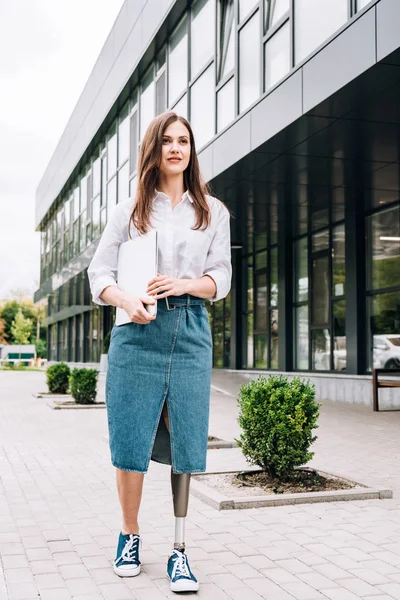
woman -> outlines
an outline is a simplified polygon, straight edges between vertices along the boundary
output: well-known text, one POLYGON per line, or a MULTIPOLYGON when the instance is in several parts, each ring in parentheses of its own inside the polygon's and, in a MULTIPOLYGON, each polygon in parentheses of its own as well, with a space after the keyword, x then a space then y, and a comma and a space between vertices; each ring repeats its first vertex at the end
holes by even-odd
MULTIPOLYGON (((106 398, 112 463, 116 468, 117 487, 123 518, 113 570, 120 576, 134 576, 140 573, 140 540, 138 519, 144 475, 148 469, 150 459, 171 465, 174 476, 205 472, 207 447, 212 358, 212 344, 205 299, 216 301, 229 294, 231 278, 229 211, 219 200, 208 195, 201 177, 192 129, 187 121, 173 112, 167 112, 155 118, 148 127, 140 148, 136 199, 120 203, 111 215, 88 271, 94 303, 124 308, 131 323, 112 328, 106 385, 106 398), (152 229, 158 230, 159 275, 148 283, 147 296, 130 298, 116 286, 118 247, 131 237, 145 234, 152 229), (154 317, 144 307, 155 303, 157 298, 157 313, 154 317)), ((183 545, 174 548, 168 562, 167 572, 173 591, 197 591, 198 583, 190 569, 183 545)))

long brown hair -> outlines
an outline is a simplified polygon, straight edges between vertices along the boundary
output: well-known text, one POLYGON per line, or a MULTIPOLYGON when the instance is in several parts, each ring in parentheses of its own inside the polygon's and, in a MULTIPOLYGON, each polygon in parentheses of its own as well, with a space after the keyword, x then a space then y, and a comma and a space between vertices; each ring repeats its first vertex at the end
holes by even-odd
POLYGON ((138 162, 138 172, 136 198, 130 221, 139 232, 143 234, 149 230, 153 201, 159 173, 159 169, 161 161, 163 138, 165 131, 170 124, 178 120, 188 129, 191 149, 189 163, 183 174, 185 186, 193 201, 196 217, 196 222, 193 229, 206 229, 210 223, 211 215, 206 196, 209 192, 209 188, 202 178, 199 165, 192 128, 187 120, 174 112, 168 111, 154 118, 148 127, 141 144, 138 162))

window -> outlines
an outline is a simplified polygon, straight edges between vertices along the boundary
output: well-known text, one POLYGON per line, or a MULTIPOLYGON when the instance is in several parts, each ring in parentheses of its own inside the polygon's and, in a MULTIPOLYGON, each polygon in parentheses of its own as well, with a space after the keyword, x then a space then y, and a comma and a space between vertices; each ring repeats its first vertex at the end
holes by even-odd
POLYGON ((79 187, 74 188, 73 197, 73 209, 74 221, 77 219, 80 213, 80 202, 79 191, 79 187))
POLYGON ((155 86, 153 78, 153 67, 151 67, 144 77, 142 83, 142 90, 140 104, 140 139, 142 139, 150 123, 155 116, 155 86))
POLYGON ((348 0, 295 0, 294 9, 295 41, 295 62, 297 63, 301 61, 306 57, 345 23, 348 18, 348 0))
POLYGON ((295 296, 296 302, 303 302, 308 300, 308 290, 309 286, 308 281, 308 249, 307 245, 308 241, 307 238, 302 238, 295 242, 295 296))
POLYGON ((129 155, 129 117, 126 116, 120 124, 118 130, 118 165, 121 166, 128 159, 129 155))
POLYGON ((319 326, 328 324, 329 320, 329 304, 330 296, 329 273, 329 258, 326 254, 313 259, 313 271, 312 275, 313 279, 312 317, 312 325, 319 326))
POLYGON ((191 20, 191 80, 209 60, 214 57, 215 39, 215 4, 214 0, 197 0, 192 7, 191 20))
POLYGON ((265 9, 266 25, 266 29, 268 29, 275 26, 279 21, 282 18, 289 12, 290 4, 290 0, 265 0, 265 9))
POLYGON ((112 212, 116 205, 117 201, 117 193, 116 186, 117 178, 113 177, 111 181, 108 183, 107 190, 107 213, 108 219, 109 219, 112 212))
POLYGON ((228 124, 234 120, 235 116, 235 93, 234 78, 232 78, 217 92, 217 131, 220 131, 225 128, 228 124))
POLYGON ((239 0, 239 21, 241 22, 250 12, 255 6, 258 3, 257 0, 239 0))
POLYGON ((259 19, 259 12, 257 12, 247 24, 241 30, 239 36, 239 108, 241 113, 247 108, 260 96, 260 59, 259 52, 260 42, 259 19))
POLYGON ((101 184, 101 160, 102 159, 98 158, 93 162, 92 170, 93 188, 93 197, 97 196, 100 192, 101 184))
POLYGON ((187 101, 187 94, 184 94, 183 96, 172 109, 174 111, 180 116, 181 116, 187 119, 188 114, 187 101))
POLYGON ((97 198, 93 200, 92 205, 92 237, 93 241, 97 239, 99 237, 100 233, 100 198, 98 195, 97 198))
POLYGON ((171 38, 169 56, 168 100, 170 106, 187 86, 188 52, 188 44, 186 28, 186 20, 183 20, 174 33, 171 38))
POLYGON ((365 7, 371 0, 356 0, 356 7, 357 11, 359 11, 365 7))
POLYGON ((136 171, 137 167, 138 149, 138 112, 137 110, 130 116, 130 174, 132 174, 136 171))
POLYGON ((117 166, 117 136, 115 132, 108 141, 107 146, 107 153, 108 157, 107 164, 108 165, 107 176, 108 180, 116 172, 117 166))
POLYGON ((156 81, 156 114, 158 115, 162 113, 166 110, 166 71, 163 71, 156 81))
POLYGON ((308 305, 304 305, 297 308, 295 314, 296 338, 296 347, 295 368, 299 370, 308 370, 309 367, 308 363, 309 359, 309 335, 308 312, 308 305))
POLYGON ((289 22, 288 22, 277 31, 265 44, 265 92, 276 83, 290 71, 290 29, 289 22))
POLYGON ((213 137, 215 132, 215 117, 214 100, 215 96, 214 85, 214 68, 212 64, 191 88, 191 123, 193 127, 197 149, 199 149, 213 137))
POLYGON ((369 258, 369 270, 368 287, 373 290, 392 287, 400 284, 400 206, 392 209, 383 211, 375 214, 369 217, 368 222, 369 258))
POLYGON ((218 70, 218 80, 220 81, 225 77, 233 70, 235 61, 234 50, 234 37, 235 39, 234 28, 235 24, 234 17, 234 0, 219 0, 219 21, 220 25, 219 34, 218 70))
POLYGON ((118 203, 125 200, 129 197, 129 164, 127 163, 118 171, 118 203))
POLYGON ((343 296, 345 293, 345 236, 344 224, 333 228, 333 246, 332 257, 333 279, 333 296, 343 296))
POLYGON ((400 337, 399 333, 400 313, 400 291, 378 294, 369 298, 370 306, 370 330, 373 368, 400 368, 400 337))

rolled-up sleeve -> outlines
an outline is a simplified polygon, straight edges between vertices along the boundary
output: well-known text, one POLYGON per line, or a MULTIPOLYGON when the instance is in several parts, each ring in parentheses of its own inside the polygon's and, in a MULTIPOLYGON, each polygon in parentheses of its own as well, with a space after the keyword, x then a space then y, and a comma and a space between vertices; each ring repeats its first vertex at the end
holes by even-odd
POLYGON ((208 275, 213 279, 216 285, 216 295, 209 301, 215 302, 226 297, 230 291, 232 275, 231 254, 230 221, 230 214, 227 208, 222 204, 220 204, 216 229, 213 238, 207 257, 203 275, 208 275))
POLYGON ((102 300, 100 296, 103 290, 110 285, 117 286, 118 253, 120 244, 124 242, 124 227, 127 231, 128 226, 118 205, 114 210, 105 228, 93 258, 88 268, 88 276, 93 302, 106 307, 108 303, 102 300))

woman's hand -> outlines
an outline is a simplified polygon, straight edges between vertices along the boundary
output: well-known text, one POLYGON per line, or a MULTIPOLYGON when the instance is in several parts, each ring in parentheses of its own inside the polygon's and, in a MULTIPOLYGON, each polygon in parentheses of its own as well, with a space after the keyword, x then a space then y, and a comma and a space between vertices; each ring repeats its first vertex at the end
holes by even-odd
POLYGON ((188 293, 188 287, 189 279, 177 279, 164 275, 158 275, 149 282, 147 292, 149 295, 157 299, 165 298, 169 296, 179 296, 188 293))
POLYGON ((124 298, 122 307, 127 313, 129 318, 132 322, 144 325, 148 324, 157 317, 151 314, 144 308, 144 304, 155 304, 154 298, 147 296, 137 297, 129 296, 124 298))

